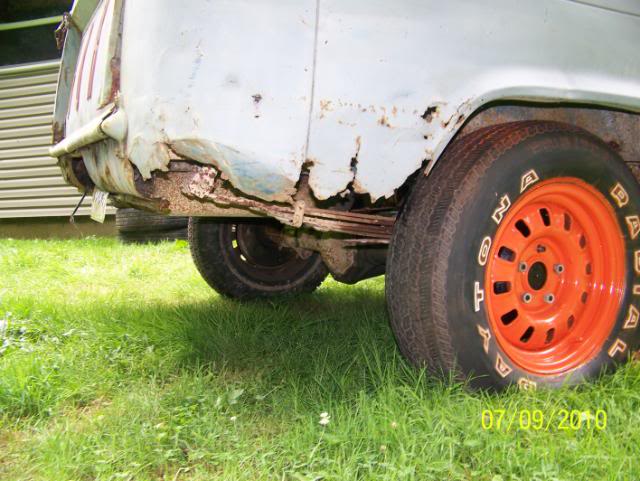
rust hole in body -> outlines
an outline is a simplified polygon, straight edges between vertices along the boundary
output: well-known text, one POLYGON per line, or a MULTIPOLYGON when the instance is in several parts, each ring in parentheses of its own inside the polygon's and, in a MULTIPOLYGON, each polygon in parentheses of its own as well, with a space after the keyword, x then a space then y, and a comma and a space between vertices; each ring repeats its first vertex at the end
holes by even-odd
POLYGON ((437 106, 429 106, 425 111, 421 117, 429 124, 438 113, 439 107, 437 106))

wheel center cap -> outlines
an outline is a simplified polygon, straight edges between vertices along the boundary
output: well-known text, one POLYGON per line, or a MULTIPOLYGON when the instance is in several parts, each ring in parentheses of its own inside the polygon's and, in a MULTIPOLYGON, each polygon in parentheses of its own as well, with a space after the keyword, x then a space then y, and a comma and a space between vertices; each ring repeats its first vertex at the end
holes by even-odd
POLYGON ((547 269, 544 263, 540 262, 535 262, 531 267, 528 273, 528 282, 532 289, 537 291, 543 288, 546 282, 547 278, 547 269))

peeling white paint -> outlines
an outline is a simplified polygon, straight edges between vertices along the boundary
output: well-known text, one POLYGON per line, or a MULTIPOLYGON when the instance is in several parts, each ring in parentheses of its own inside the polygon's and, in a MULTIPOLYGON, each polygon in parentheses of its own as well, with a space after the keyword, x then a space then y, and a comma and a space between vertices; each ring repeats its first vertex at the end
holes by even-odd
POLYGON ((192 1, 177 8, 175 2, 168 0, 136 0, 127 3, 123 35, 122 76, 122 100, 129 117, 129 157, 146 179, 153 170, 167 168, 168 156, 154 157, 153 151, 157 143, 171 144, 175 151, 204 163, 214 164, 227 175, 236 187, 248 194, 268 200, 288 200, 298 180, 304 160, 311 87, 314 31, 316 5, 314 0, 283 0, 258 2, 246 0, 192 1))
POLYGON ((354 138, 360 136, 361 143, 354 186, 374 198, 387 197, 426 161, 435 160, 464 121, 476 108, 493 99, 510 98, 569 99, 623 104, 636 109, 640 106, 640 61, 634 51, 640 40, 640 19, 556 1, 469 1, 447 2, 422 0, 378 1, 321 0, 314 108, 311 124, 309 155, 314 161, 310 177, 311 188, 319 198, 329 198, 341 189, 349 177, 354 138), (429 123, 421 117, 429 107, 438 106, 429 123))
POLYGON ((177 153, 189 159, 197 159, 203 163, 215 165, 237 189, 247 193, 258 192, 261 198, 266 200, 283 202, 290 200, 295 191, 295 186, 298 177, 287 177, 287 172, 279 168, 278 162, 270 165, 256 160, 259 156, 247 154, 222 144, 200 139, 177 139, 171 141, 171 148, 177 153))
MULTIPOLYGON (((132 0, 125 2, 119 107, 125 109, 128 122, 124 152, 145 178, 168 167, 170 151, 220 169, 236 188, 251 196, 274 201, 290 201, 305 161, 310 164, 310 186, 317 198, 325 199, 342 193, 349 185, 374 199, 389 196, 427 162, 430 168, 469 115, 485 103, 498 99, 584 102, 640 110, 640 57, 636 54, 640 38, 640 18, 573 2, 554 0, 441 1, 437 0, 191 0, 178 6, 171 0, 132 0)), ((81 126, 86 118, 95 118, 96 106, 91 104, 69 112, 69 126, 81 126)))

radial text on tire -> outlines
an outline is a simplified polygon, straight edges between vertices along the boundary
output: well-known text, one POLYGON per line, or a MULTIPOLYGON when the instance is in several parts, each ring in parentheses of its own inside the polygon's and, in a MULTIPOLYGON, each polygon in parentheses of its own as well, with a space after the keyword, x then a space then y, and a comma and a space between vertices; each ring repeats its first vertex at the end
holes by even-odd
POLYGON ((471 378, 471 386, 501 388, 515 384, 523 389, 576 383, 614 369, 638 347, 640 311, 640 188, 624 161, 601 140, 582 130, 561 123, 529 121, 504 124, 475 131, 451 144, 430 176, 418 180, 396 226, 389 255, 387 295, 392 325, 401 350, 412 361, 438 373, 453 373, 457 379, 471 378))

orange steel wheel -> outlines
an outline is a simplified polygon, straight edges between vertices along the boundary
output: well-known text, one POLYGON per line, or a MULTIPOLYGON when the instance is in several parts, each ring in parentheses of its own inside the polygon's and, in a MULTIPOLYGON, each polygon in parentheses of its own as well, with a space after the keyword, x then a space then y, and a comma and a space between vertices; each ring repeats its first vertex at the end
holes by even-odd
POLYGON ((612 209, 600 192, 582 180, 570 177, 562 177, 541 182, 520 197, 502 221, 496 233, 487 265, 485 282, 487 297, 486 307, 490 325, 502 350, 510 359, 524 370, 539 375, 555 375, 575 369, 592 359, 598 352, 613 329, 625 289, 625 248, 621 230, 612 209))

